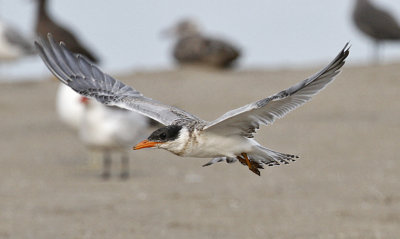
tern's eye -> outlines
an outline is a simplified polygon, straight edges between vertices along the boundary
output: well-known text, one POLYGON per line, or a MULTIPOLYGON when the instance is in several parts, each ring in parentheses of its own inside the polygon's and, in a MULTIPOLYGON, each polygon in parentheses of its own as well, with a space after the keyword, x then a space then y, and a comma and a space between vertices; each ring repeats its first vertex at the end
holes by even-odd
POLYGON ((161 140, 165 140, 166 138, 166 133, 164 132, 160 134, 159 137, 161 140))
POLYGON ((182 128, 181 126, 171 125, 172 126, 167 126, 159 129, 153 132, 148 138, 149 141, 159 142, 163 142, 172 141, 176 139, 179 135, 180 129, 182 128))

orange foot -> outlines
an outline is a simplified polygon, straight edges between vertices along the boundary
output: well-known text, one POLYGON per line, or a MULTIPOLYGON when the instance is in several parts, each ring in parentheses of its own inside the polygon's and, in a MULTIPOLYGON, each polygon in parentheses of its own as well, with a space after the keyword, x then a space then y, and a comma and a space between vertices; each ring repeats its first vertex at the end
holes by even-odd
POLYGON ((242 153, 241 156, 237 156, 237 158, 243 165, 247 165, 250 171, 251 171, 259 176, 260 176, 260 171, 258 169, 257 164, 252 162, 253 161, 250 161, 246 153, 242 153))

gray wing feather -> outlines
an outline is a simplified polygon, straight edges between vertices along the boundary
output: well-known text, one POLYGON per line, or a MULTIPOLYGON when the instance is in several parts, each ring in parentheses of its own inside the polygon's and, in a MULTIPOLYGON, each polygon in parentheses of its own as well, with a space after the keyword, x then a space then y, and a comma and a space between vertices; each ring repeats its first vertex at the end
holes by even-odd
POLYGON ((100 69, 84 56, 70 52, 63 43, 57 44, 49 33, 48 38, 49 44, 40 38, 40 42, 34 42, 42 59, 51 72, 63 83, 67 85, 80 94, 89 97, 93 98, 106 105, 111 105, 130 110, 135 111, 151 118, 165 125, 169 125, 174 123, 183 119, 201 121, 200 119, 184 111, 174 107, 166 105, 144 96, 139 92, 131 87, 124 84, 101 71, 100 69))
POLYGON ((349 44, 347 43, 343 49, 333 61, 321 71, 307 79, 287 89, 269 97, 228 112, 205 126, 204 130, 211 131, 215 133, 226 135, 242 135, 246 137, 253 137, 253 133, 258 129, 260 124, 270 125, 278 118, 283 118, 286 114, 310 100, 312 96, 316 94, 329 84, 340 71, 340 68, 344 65, 345 60, 349 53, 349 44))

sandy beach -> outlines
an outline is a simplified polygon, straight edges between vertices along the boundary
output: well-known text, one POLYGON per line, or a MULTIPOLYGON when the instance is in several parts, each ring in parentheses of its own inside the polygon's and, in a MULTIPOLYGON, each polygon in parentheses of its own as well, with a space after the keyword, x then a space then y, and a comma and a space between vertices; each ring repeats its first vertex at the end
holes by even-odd
MULTIPOLYGON (((89 159, 86 149, 79 141, 76 133, 60 122, 56 115, 54 102, 58 82, 50 80, 20 83, 0 83, 0 151, 0 238, 38 238, 42 239, 103 238, 164 238, 168 239, 187 238, 195 239, 212 238, 231 239, 264 238, 295 239, 324 238, 379 239, 398 238, 400 234, 400 159, 398 150, 400 133, 400 64, 378 66, 346 66, 337 79, 310 102, 268 127, 262 127, 256 138, 262 144, 277 151, 300 155, 296 163, 263 169, 260 178, 238 163, 231 165, 222 163, 208 167, 201 167, 208 159, 181 158, 161 150, 140 150, 131 152, 131 178, 125 182, 118 179, 119 161, 115 160, 113 177, 108 181, 100 180, 101 160, 89 159)), ((315 73, 320 67, 301 70, 274 70, 220 71, 192 68, 159 72, 138 72, 116 77, 136 88, 147 96, 184 109, 207 120, 212 120, 229 110, 276 93, 315 73)))

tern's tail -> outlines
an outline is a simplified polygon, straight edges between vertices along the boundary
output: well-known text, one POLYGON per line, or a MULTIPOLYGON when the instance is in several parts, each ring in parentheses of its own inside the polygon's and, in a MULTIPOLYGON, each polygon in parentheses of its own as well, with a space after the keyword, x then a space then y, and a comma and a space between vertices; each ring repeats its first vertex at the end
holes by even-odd
MULTIPOLYGON (((295 161, 299 157, 295 155, 287 154, 282 153, 271 150, 260 145, 257 145, 252 152, 247 153, 248 158, 253 166, 259 169, 262 169, 264 164, 268 166, 272 166, 284 164, 288 164, 295 161)), ((228 163, 232 163, 238 161, 238 158, 226 157, 220 157, 214 158, 202 166, 208 166, 218 162, 222 162, 224 161, 228 163)), ((246 164, 241 161, 242 164, 246 165, 246 164)))
POLYGON ((260 146, 256 146, 256 149, 254 153, 255 155, 255 160, 266 165, 271 166, 283 164, 289 164, 290 162, 294 162, 300 156, 295 155, 282 153, 278 152, 272 150, 259 145, 260 146))

